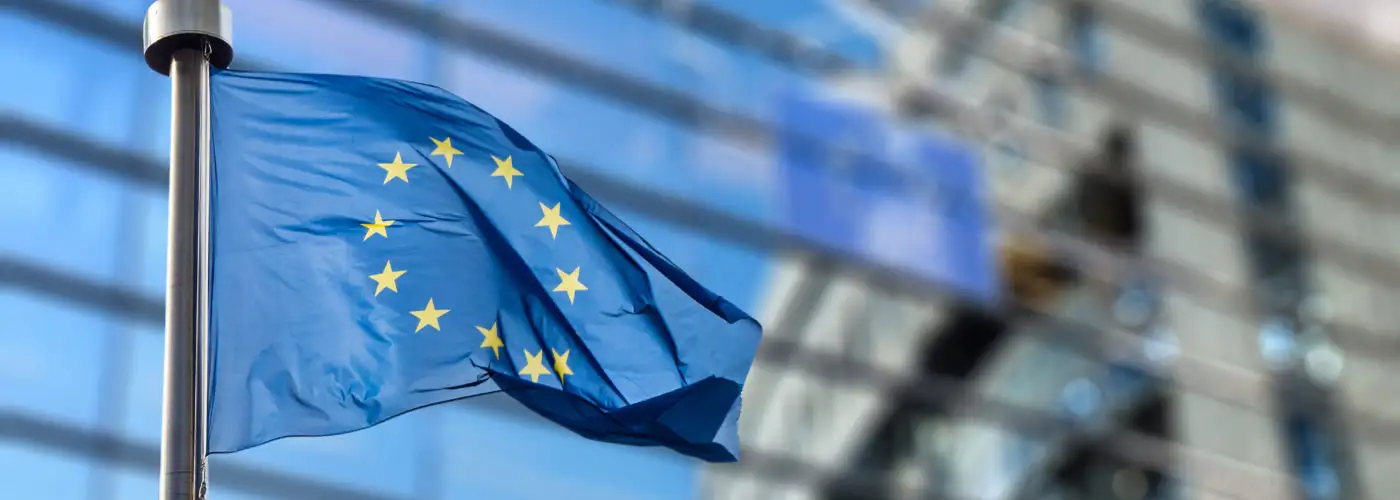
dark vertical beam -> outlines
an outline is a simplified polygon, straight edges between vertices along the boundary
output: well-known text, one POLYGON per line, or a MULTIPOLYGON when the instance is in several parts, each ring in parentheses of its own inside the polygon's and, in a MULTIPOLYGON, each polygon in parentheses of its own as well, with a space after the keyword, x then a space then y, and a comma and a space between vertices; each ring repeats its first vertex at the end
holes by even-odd
MULTIPOLYGON (((1211 67, 1221 121, 1250 131, 1267 142, 1275 142, 1279 110, 1274 82, 1258 69, 1259 59, 1267 48, 1267 30, 1252 6, 1231 0, 1196 0, 1194 6, 1205 37, 1218 51, 1231 54, 1237 62, 1233 65, 1218 62, 1211 67)), ((1352 470, 1346 470, 1339 441, 1341 422, 1328 391, 1310 380, 1297 362, 1288 370, 1275 373, 1273 382, 1276 420, 1293 473, 1301 479, 1297 497, 1309 500, 1324 500, 1309 489, 1311 473, 1335 475, 1341 498, 1355 498, 1359 483, 1352 470)), ((1254 299, 1259 323, 1273 322, 1289 333, 1293 356, 1301 353, 1313 343, 1328 340, 1307 334, 1315 320, 1302 313, 1303 303, 1316 287, 1310 275, 1311 247, 1304 233, 1264 235, 1265 231, 1253 225, 1245 225, 1245 252, 1252 265, 1252 278, 1260 285, 1254 299)), ((1288 168, 1294 160, 1271 148, 1264 151, 1236 147, 1229 150, 1240 203, 1291 218, 1296 216, 1293 188, 1295 169, 1288 168)))

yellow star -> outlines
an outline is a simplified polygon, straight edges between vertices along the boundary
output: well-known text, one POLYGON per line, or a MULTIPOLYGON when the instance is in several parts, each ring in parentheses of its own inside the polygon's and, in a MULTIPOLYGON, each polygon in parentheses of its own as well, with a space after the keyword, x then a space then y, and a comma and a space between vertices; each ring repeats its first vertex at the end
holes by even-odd
POLYGON ((420 311, 411 311, 412 314, 420 320, 414 332, 422 330, 426 326, 431 326, 436 330, 441 331, 438 319, 450 311, 449 309, 436 309, 433 300, 430 298, 425 309, 420 311))
POLYGON ((508 156, 503 160, 493 155, 492 158, 495 162, 497 166, 496 170, 490 175, 494 177, 504 177, 507 183, 508 189, 512 187, 513 176, 523 176, 523 173, 517 170, 513 166, 512 156, 508 156))
POLYGON ((528 350, 524 350, 527 360, 527 365, 518 373, 521 375, 527 375, 531 377, 533 383, 537 383, 540 376, 550 374, 549 370, 543 365, 543 353, 542 349, 538 355, 531 355, 528 350))
POLYGON ((484 339, 479 347, 484 348, 488 347, 492 348, 496 359, 499 359, 499 348, 504 347, 503 342, 499 335, 497 323, 493 323, 489 329, 478 326, 476 327, 479 332, 484 335, 484 339))
POLYGON ((559 377, 562 385, 566 375, 572 375, 574 374, 567 364, 570 351, 566 350, 562 355, 553 349, 551 348, 554 360, 554 368, 559 377))
POLYGON ((394 292, 398 291, 396 285, 396 279, 406 273, 405 269, 396 271, 392 269, 390 261, 386 260, 386 264, 383 271, 378 274, 368 276, 378 284, 375 293, 375 297, 386 288, 394 292))
POLYGON ((560 269, 555 269, 562 282, 552 291, 559 292, 567 292, 571 305, 574 301, 576 292, 588 290, 588 288, 579 281, 579 274, 580 270, 577 266, 571 273, 566 273, 560 269))
POLYGON ((416 166, 416 164, 407 164, 402 162, 401 155, 397 152, 393 163, 381 163, 377 165, 386 170, 386 176, 384 180, 384 184, 389 183, 393 178, 398 178, 407 183, 408 179, 406 173, 410 169, 416 166))
POLYGON ((561 204, 557 203, 551 208, 541 202, 540 207, 543 213, 543 218, 537 223, 535 227, 550 227, 552 238, 557 238, 557 231, 560 226, 564 226, 571 225, 570 222, 563 218, 560 213, 561 204))
POLYGON ((436 147, 429 155, 441 155, 445 158, 447 166, 451 168, 454 155, 464 154, 452 146, 450 136, 441 141, 430 137, 436 147))
POLYGON ((386 228, 394 224, 395 220, 383 220, 379 211, 377 209, 373 223, 361 223, 363 227, 367 228, 367 232, 363 240, 366 241, 373 235, 378 234, 386 238, 387 238, 387 233, 386 228))

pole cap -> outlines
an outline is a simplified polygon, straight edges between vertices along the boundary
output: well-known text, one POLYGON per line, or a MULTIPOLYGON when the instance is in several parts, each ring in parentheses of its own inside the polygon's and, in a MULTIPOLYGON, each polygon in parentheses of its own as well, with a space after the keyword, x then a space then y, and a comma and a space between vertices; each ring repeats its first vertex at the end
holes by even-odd
POLYGON ((233 59, 232 36, 232 15, 230 10, 217 0, 157 0, 149 6, 144 22, 143 33, 144 57, 149 67, 159 73, 169 75, 172 57, 176 51, 189 48, 202 49, 207 41, 210 50, 209 61, 213 66, 221 69, 227 68, 233 59))

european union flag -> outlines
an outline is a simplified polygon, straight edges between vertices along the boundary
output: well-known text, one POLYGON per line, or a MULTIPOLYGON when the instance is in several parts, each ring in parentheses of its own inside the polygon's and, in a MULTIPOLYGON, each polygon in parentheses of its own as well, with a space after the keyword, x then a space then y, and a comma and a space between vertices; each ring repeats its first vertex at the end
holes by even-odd
POLYGON ((234 452, 288 436, 324 436, 361 429, 423 406, 501 390, 541 415, 590 439, 638 445, 660 445, 709 461, 737 461, 740 393, 761 336, 760 326, 742 310, 697 283, 560 172, 552 158, 499 119, 448 92, 427 85, 363 77, 222 71, 212 77, 211 338, 208 444, 210 453, 234 452))

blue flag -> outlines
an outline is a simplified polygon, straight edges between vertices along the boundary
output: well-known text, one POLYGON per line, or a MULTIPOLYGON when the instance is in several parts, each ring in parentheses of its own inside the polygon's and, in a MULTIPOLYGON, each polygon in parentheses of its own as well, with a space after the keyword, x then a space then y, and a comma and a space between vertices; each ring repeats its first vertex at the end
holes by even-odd
POLYGON ((760 326, 742 310, 697 283, 560 172, 552 158, 500 120, 448 92, 427 85, 363 77, 222 71, 212 76, 212 218, 209 452, 234 452, 288 436, 325 436, 366 428, 406 412, 445 401, 502 391, 537 413, 587 438, 617 443, 664 446, 707 461, 737 461, 740 393, 761 336, 760 326))

